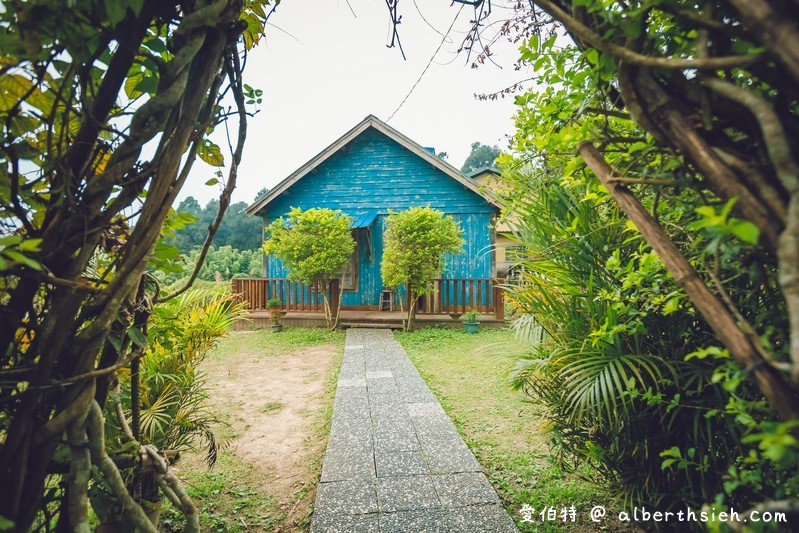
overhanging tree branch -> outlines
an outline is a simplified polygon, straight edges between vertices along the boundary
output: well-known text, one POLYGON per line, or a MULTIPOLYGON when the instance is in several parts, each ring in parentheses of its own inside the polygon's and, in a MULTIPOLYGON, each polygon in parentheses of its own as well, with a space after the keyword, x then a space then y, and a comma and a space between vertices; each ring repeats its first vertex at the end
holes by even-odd
POLYGON ((232 151, 232 159, 227 181, 219 199, 219 206, 216 217, 209 226, 207 235, 188 281, 182 287, 163 297, 156 297, 156 303, 166 301, 180 295, 193 285, 204 262, 215 235, 229 206, 233 190, 236 186, 238 168, 240 164, 247 135, 247 115, 241 77, 241 69, 238 56, 235 49, 230 49, 225 62, 225 68, 237 108, 239 121, 236 149, 232 151))
POLYGON ((788 308, 790 328, 792 370, 791 375, 794 382, 799 384, 799 166, 794 158, 779 117, 768 103, 752 93, 719 78, 709 77, 703 79, 703 84, 719 94, 737 102, 749 109, 757 120, 760 126, 764 142, 776 173, 783 186, 789 194, 788 209, 785 228, 780 236, 777 252, 780 266, 779 280, 788 308))
POLYGON ((714 70, 746 67, 764 59, 763 54, 752 54, 721 57, 693 58, 668 58, 643 55, 628 48, 608 41, 578 20, 567 13, 553 2, 549 0, 536 0, 536 4, 565 26, 567 30, 573 33, 576 37, 600 51, 626 63, 649 68, 714 70))
POLYGON ((796 394, 780 374, 761 357, 760 351, 752 345, 752 339, 743 333, 722 302, 716 298, 665 232, 660 228, 643 206, 625 187, 612 181, 616 174, 591 143, 586 141, 579 145, 578 150, 582 157, 619 205, 630 218, 673 276, 719 339, 729 350, 731 355, 748 371, 774 411, 787 420, 799 418, 799 401, 796 394))

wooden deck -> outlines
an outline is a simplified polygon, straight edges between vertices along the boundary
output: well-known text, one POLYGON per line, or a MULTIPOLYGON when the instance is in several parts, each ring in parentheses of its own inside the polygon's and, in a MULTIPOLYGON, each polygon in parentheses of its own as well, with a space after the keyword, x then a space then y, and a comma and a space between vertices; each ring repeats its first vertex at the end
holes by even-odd
MULTIPOLYGON (((299 282, 282 278, 239 278, 232 281, 232 292, 248 309, 247 319, 238 321, 233 328, 240 330, 266 328, 271 326, 267 303, 272 299, 280 301, 280 312, 286 313, 281 322, 288 327, 325 327, 322 292, 318 286, 310 287, 299 282)), ((460 316, 469 310, 477 310, 481 315, 480 323, 485 327, 501 327, 505 324, 503 291, 501 287, 502 280, 487 278, 461 279, 442 278, 431 281, 429 295, 420 298, 416 318, 418 327, 432 326, 439 327, 461 327, 460 316)), ((401 329, 403 317, 397 307, 382 306, 382 301, 380 306, 348 306, 343 302, 339 321, 340 327, 368 327, 401 329)), ((333 280, 328 297, 332 308, 336 308, 338 304, 338 280, 333 280)))
MULTIPOLYGON (((398 329, 402 329, 402 320, 400 312, 352 310, 341 309, 339 324, 339 328, 358 327, 366 327, 398 329)), ((282 322, 285 327, 322 327, 326 326, 324 314, 315 312, 288 312, 283 318, 282 322)), ((417 314, 416 319, 417 328, 428 327, 462 327, 461 320, 445 314, 417 314)), ((235 330, 263 329, 270 327, 269 313, 264 311, 252 311, 246 316, 246 320, 239 320, 234 325, 235 330)), ((499 328, 505 326, 505 321, 497 318, 493 315, 483 315, 480 322, 482 327, 499 328)))
MULTIPOLYGON (((492 315, 501 320, 504 314, 503 291, 501 287, 502 280, 489 278, 458 279, 454 278, 439 278, 431 281, 427 295, 420 298, 417 315, 448 316, 452 314, 460 315, 471 309, 477 310, 484 316, 492 315)), ((270 300, 279 300, 282 311, 292 313, 323 313, 323 294, 318 286, 308 286, 300 282, 283 278, 238 278, 232 280, 232 292, 241 301, 246 303, 246 307, 250 312, 266 311, 270 300)), ((338 286, 339 280, 333 280, 328 297, 332 308, 337 308, 339 295, 338 286)), ((348 310, 364 309, 353 305, 348 310)), ((347 302, 342 302, 344 310, 348 308, 347 302)), ((380 305, 374 305, 373 310, 379 309, 380 305)))

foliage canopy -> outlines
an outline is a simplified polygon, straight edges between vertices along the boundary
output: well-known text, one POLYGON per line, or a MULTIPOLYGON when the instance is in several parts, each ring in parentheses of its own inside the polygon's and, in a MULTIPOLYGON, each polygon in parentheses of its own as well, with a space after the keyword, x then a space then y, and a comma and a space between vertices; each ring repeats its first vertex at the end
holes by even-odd
POLYGON ((440 274, 444 255, 462 253, 463 241, 461 228, 451 217, 429 207, 412 207, 405 211, 391 213, 387 218, 385 232, 383 238, 384 247, 381 265, 381 274, 383 282, 386 286, 396 289, 403 285, 408 295, 408 313, 405 322, 406 330, 412 330, 416 304, 419 297, 430 292, 430 282, 440 274))
POLYGON ((461 167, 461 171, 467 174, 484 167, 495 167, 497 158, 500 156, 501 152, 498 146, 493 146, 485 145, 479 142, 474 142, 471 146, 471 151, 461 167))
MULTIPOLYGON (((217 215, 211 226, 213 234, 229 204, 246 138, 247 117, 257 100, 257 92, 242 81, 242 58, 260 37, 271 10, 267 0, 200 0, 193 2, 150 0, 79 0, 68 3, 40 0, 6 3, 0 15, 0 157, 0 225, 6 237, 1 244, 0 370, 3 377, 0 462, 0 515, 15 522, 16 530, 57 525, 60 529, 88 530, 87 491, 90 475, 109 485, 125 511, 125 520, 145 531, 153 531, 140 505, 124 487, 116 464, 105 447, 102 413, 117 369, 136 366, 145 349, 147 327, 153 306, 169 297, 146 272, 148 263, 169 264, 171 251, 161 245, 162 227, 197 158, 219 169, 218 176, 223 183, 217 215), (211 139, 214 127, 229 119, 235 123, 229 156, 211 139), (70 481, 68 495, 57 479, 47 481, 51 475, 70 481)), ((153 448, 140 448, 155 463, 158 479, 176 481, 153 448)), ((187 516, 189 527, 197 528, 198 515, 188 499, 177 504, 187 516)), ((177 483, 164 493, 169 497, 184 495, 177 483)))
MULTIPOLYGON (((510 288, 523 336, 535 342, 530 358, 519 363, 516 383, 549 407, 553 439, 565 462, 589 462, 598 474, 597 481, 613 486, 630 500, 667 508, 721 502, 743 508, 768 500, 795 506, 799 442, 791 434, 797 423, 796 384, 799 380, 799 226, 798 114, 795 89, 799 76, 799 63, 792 47, 799 43, 796 5, 774 1, 686 2, 595 2, 542 0, 518 4, 516 13, 502 31, 521 45, 520 65, 533 68, 535 88, 518 93, 513 155, 502 159, 510 189, 503 199, 519 224, 513 234, 526 247, 519 280, 510 288), (617 173, 611 178, 631 190, 734 318, 770 372, 766 383, 747 380, 753 373, 731 357, 731 347, 722 345, 671 274, 580 159, 576 150, 582 141, 592 141, 617 173), (785 403, 766 402, 775 389, 794 391, 785 403)), ((479 49, 491 2, 476 2, 479 14, 470 42, 485 61, 491 53, 479 49)))
POLYGON ((299 208, 292 208, 286 218, 281 217, 270 223, 266 230, 267 238, 263 246, 265 252, 279 258, 287 269, 289 277, 310 285, 321 284, 325 290, 323 292, 328 325, 332 328, 336 326, 338 318, 338 308, 334 314, 330 307, 328 294, 332 280, 340 277, 346 266, 350 263, 356 245, 351 228, 352 218, 340 211, 324 208, 314 208, 304 211, 299 208))
MULTIPOLYGON (((262 234, 262 222, 260 218, 248 216, 244 211, 247 206, 246 202, 237 202, 230 205, 214 236, 213 245, 219 248, 226 246, 242 251, 252 251, 260 249, 263 241, 262 234)), ((214 220, 219 210, 219 201, 211 200, 202 208, 194 198, 190 196, 181 202, 176 209, 179 213, 185 213, 191 215, 195 221, 176 231, 168 243, 173 244, 184 254, 188 253, 192 250, 203 245, 207 232, 207 228, 214 220)))

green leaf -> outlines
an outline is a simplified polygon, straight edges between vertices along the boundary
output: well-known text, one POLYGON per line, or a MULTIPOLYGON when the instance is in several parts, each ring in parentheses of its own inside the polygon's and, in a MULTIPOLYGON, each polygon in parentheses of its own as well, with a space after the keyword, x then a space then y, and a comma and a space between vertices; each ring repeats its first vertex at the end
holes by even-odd
POLYGON ((682 454, 680 448, 677 446, 673 446, 670 448, 660 453, 660 457, 667 457, 682 458, 682 454))
POLYGON ((128 0, 128 3, 130 8, 137 17, 140 14, 144 4, 144 0, 128 0))
POLYGON ((9 531, 13 529, 15 525, 16 524, 12 521, 0 515, 0 531, 9 531))
POLYGON ((127 331, 128 336, 134 344, 146 350, 148 346, 148 340, 146 336, 141 330, 135 327, 130 327, 127 331))
POLYGON ((36 252, 40 251, 39 245, 42 241, 41 237, 36 239, 28 239, 21 242, 19 246, 20 251, 27 252, 36 252))
POLYGON ((121 339, 118 337, 114 335, 109 335, 107 339, 108 341, 117 352, 120 352, 122 345, 121 339))
POLYGON ((760 233, 760 229, 754 224, 748 221, 734 218, 731 218, 729 222, 730 231, 740 239, 745 242, 754 245, 758 244, 760 233))
POLYGON ((727 358, 729 357, 729 352, 725 349, 720 348, 715 346, 712 346, 700 349, 699 349, 686 355, 683 359, 687 361, 695 358, 696 359, 703 360, 710 356, 714 359, 727 358))
POLYGON ((662 312, 664 316, 671 314, 679 310, 679 297, 673 297, 668 300, 664 306, 662 312))
POLYGON ((153 37, 144 41, 143 44, 153 51, 157 53, 167 52, 167 46, 161 38, 157 37, 153 37))
POLYGON ((528 44, 529 47, 532 51, 537 52, 539 48, 539 37, 537 33, 533 33, 530 37, 528 44))
POLYGON ((107 17, 112 26, 115 26, 125 18, 127 8, 124 2, 120 2, 117 0, 104 0, 104 3, 107 17))
POLYGON ((156 93, 158 82, 158 78, 152 75, 144 74, 140 81, 136 85, 134 91, 141 93, 146 93, 152 95, 156 93))
POLYGON ((8 235, 4 237, 0 237, 0 246, 13 246, 22 243, 22 235, 8 235))
POLYGON ((0 112, 5 112, 9 110, 19 103, 22 98, 29 92, 33 85, 31 81, 25 77, 19 74, 4 74, 0 76, 0 112))
POLYGON ((18 252, 13 250, 5 249, 1 253, 13 261, 18 263, 23 264, 33 269, 38 270, 42 270, 41 265, 37 261, 33 260, 18 252))
POLYGON ((210 186, 216 185, 219 181, 217 178, 212 178, 205 182, 205 185, 210 186))
POLYGON ((143 91, 136 89, 143 77, 143 73, 139 70, 131 72, 126 79, 124 85, 125 94, 129 99, 134 100, 143 94, 143 91))
POLYGON ((210 165, 216 167, 224 166, 224 159, 219 146, 207 139, 204 139, 198 150, 198 156, 201 160, 210 165))

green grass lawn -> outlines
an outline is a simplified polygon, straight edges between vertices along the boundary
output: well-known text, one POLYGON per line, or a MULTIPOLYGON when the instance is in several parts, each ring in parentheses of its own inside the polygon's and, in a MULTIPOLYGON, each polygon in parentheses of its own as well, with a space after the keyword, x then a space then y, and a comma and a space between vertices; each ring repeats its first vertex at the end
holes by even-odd
POLYGON ((543 419, 538 408, 521 392, 512 390, 505 377, 524 351, 515 341, 513 332, 507 329, 482 329, 475 335, 456 329, 424 329, 409 333, 397 333, 396 336, 484 468, 510 514, 522 531, 593 530, 586 514, 594 504, 604 505, 607 501, 596 487, 575 475, 567 474, 551 462, 543 419), (572 505, 582 512, 575 524, 544 520, 537 514, 546 507, 560 509, 572 505), (525 503, 535 508, 534 522, 522 522, 521 508, 525 503))
POLYGON ((287 328, 278 334, 273 334, 268 330, 264 329, 252 331, 235 333, 223 338, 209 357, 220 359, 246 351, 265 357, 280 355, 303 348, 332 343, 340 346, 343 354, 344 333, 339 331, 333 332, 320 328, 287 328))

